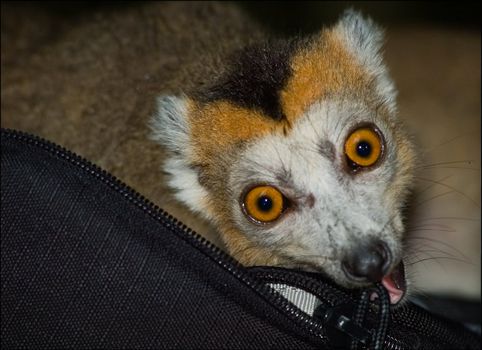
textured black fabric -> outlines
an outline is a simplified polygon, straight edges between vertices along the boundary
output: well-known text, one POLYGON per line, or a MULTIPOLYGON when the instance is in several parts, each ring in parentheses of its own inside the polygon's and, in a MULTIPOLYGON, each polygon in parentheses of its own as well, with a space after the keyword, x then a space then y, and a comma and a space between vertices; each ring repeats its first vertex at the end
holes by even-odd
MULTIPOLYGON (((349 343, 353 340, 337 329, 340 319, 346 321, 356 307, 357 291, 343 289, 317 274, 270 267, 246 269, 184 229, 105 172, 63 149, 29 135, 1 130, 1 346, 7 348, 262 348, 327 348, 349 343), (286 301, 276 299, 267 289, 266 283, 282 283, 295 286, 315 295, 321 302, 313 318, 306 319, 296 308, 286 307, 286 301)), ((409 302, 391 312, 388 323, 377 317, 369 307, 363 327, 375 335, 388 330, 383 347, 397 349, 480 348, 480 337, 456 323, 430 313, 409 302)), ((362 349, 373 346, 358 345, 362 349)))
POLYGON ((2 132, 1 151, 1 346, 8 348, 197 348, 309 348, 313 345, 292 322, 245 283, 207 254, 200 244, 196 247, 184 232, 149 214, 142 207, 142 202, 136 202, 102 179, 90 169, 33 142, 28 142, 2 132))

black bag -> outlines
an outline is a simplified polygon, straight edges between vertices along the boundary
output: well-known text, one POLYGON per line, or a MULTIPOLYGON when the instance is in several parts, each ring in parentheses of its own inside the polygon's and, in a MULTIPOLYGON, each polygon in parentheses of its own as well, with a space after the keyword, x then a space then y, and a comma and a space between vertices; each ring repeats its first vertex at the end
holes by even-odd
POLYGON ((320 275, 285 269, 263 267, 245 268, 205 240, 102 170, 66 150, 38 138, 14 131, 2 130, 1 137, 1 346, 7 348, 315 348, 376 348, 399 349, 480 348, 480 338, 460 325, 433 315, 410 303, 391 311, 383 300, 383 291, 378 290, 380 298, 374 303, 363 297, 368 291, 348 291, 338 287, 320 275), (304 299, 295 302, 293 295, 304 299))

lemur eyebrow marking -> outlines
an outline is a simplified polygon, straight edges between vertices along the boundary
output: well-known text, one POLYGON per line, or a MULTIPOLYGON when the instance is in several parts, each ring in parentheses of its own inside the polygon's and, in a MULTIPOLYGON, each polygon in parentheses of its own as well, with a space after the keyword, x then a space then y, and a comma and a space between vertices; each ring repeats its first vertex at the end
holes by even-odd
POLYGON ((335 159, 336 154, 335 147, 331 142, 327 140, 324 140, 319 143, 318 148, 319 151, 321 155, 327 158, 332 161, 336 160, 335 159))
POLYGON ((293 182, 291 169, 290 169, 286 167, 282 163, 282 167, 276 171, 275 176, 278 182, 282 184, 283 186, 293 188, 294 186, 294 182, 293 182))
POLYGON ((312 194, 314 193, 310 193, 307 197, 306 199, 306 203, 309 208, 313 208, 316 200, 315 199, 314 195, 312 194))

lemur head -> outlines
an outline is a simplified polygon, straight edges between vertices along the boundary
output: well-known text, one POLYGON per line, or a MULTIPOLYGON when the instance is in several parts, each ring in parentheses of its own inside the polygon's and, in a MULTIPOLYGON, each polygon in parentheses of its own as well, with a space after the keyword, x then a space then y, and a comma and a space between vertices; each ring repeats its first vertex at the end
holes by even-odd
POLYGON ((159 99, 158 111, 151 123, 155 139, 171 151, 171 156, 165 164, 165 170, 171 174, 170 185, 177 193, 177 198, 216 224, 231 255, 246 265, 276 265, 324 272, 341 285, 355 287, 382 280, 392 294, 392 302, 398 302, 403 292, 394 275, 401 260, 403 230, 402 211, 412 178, 413 150, 396 117, 395 90, 380 56, 382 33, 371 21, 352 11, 347 11, 336 25, 308 38, 269 42, 248 47, 237 53, 220 75, 211 84, 188 96, 164 96, 159 99))

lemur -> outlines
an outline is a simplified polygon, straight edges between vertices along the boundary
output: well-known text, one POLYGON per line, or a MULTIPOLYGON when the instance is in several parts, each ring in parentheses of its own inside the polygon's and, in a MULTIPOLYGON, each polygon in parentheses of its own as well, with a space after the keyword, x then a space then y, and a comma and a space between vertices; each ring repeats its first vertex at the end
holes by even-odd
POLYGON ((340 285, 351 288, 381 282, 389 292, 392 304, 397 304, 404 296, 406 289, 402 259, 402 241, 404 237, 403 209, 412 185, 415 153, 409 137, 397 116, 396 91, 381 56, 383 31, 370 19, 353 10, 347 10, 335 25, 307 37, 263 40, 233 51, 202 85, 184 93, 160 95, 157 109, 150 123, 153 139, 170 151, 163 168, 170 176, 169 184, 179 201, 215 224, 229 253, 243 265, 267 265, 297 268, 325 273, 340 285))
POLYGON ((217 2, 146 2, 97 7, 64 17, 57 11, 45 12, 44 8, 14 6, 5 2, 2 6, 2 126, 31 132, 62 145, 99 165, 205 236, 210 234, 194 213, 199 213, 217 228, 229 253, 244 265, 277 265, 325 273, 344 287, 359 287, 381 280, 390 292, 393 304, 403 298, 405 287, 401 262, 404 231, 402 210, 410 190, 415 151, 397 116, 394 88, 381 57, 382 31, 370 20, 350 10, 334 25, 310 36, 287 39, 269 39, 266 28, 232 4, 217 2), (164 161, 164 170, 170 174, 170 187, 193 214, 189 215, 168 194, 160 165, 164 161))

